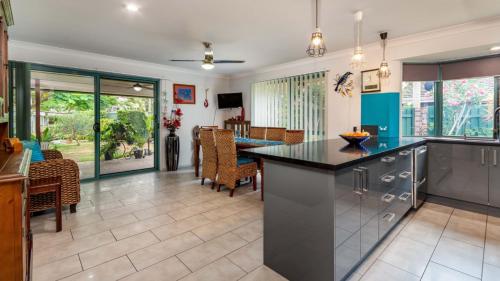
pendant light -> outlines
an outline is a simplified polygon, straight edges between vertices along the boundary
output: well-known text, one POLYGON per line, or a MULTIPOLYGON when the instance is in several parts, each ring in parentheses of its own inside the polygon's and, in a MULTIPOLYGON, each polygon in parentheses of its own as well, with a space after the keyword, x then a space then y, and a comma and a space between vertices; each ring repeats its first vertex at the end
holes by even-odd
POLYGON ((316 29, 314 33, 313 31, 311 38, 311 41, 306 51, 307 54, 311 57, 318 57, 323 56, 326 52, 326 48, 322 33, 320 30, 318 23, 318 0, 315 0, 315 25, 316 29))
POLYGON ((380 67, 378 71, 378 76, 381 78, 389 78, 391 74, 388 64, 385 57, 386 46, 387 32, 383 32, 379 34, 382 41, 382 46, 383 52, 382 61, 380 65, 380 67))
POLYGON ((365 60, 365 56, 363 50, 361 46, 362 22, 363 18, 363 11, 359 11, 354 14, 355 32, 355 46, 353 55, 351 59, 351 67, 354 69, 362 69, 365 65, 366 64, 365 60))

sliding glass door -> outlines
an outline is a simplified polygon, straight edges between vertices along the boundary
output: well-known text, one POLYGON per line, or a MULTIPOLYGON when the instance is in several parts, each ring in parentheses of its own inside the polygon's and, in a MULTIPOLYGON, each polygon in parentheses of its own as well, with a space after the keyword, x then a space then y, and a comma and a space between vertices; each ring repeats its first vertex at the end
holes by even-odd
MULTIPOLYGON (((74 160, 78 164, 81 179, 91 179, 103 176, 137 171, 158 169, 159 163, 158 147, 160 142, 157 137, 159 128, 158 115, 159 80, 139 77, 30 64, 30 70, 23 75, 30 75, 31 93, 26 93, 27 98, 31 97, 31 120, 26 119, 22 124, 14 124, 10 133, 14 136, 17 129, 31 131, 31 139, 40 141, 42 149, 54 149, 60 151, 65 158, 74 160)), ((10 97, 13 103, 8 117, 15 121, 16 88, 15 77, 11 76, 11 85, 10 97)))
POLYGON ((107 174, 152 168, 155 166, 155 152, 154 148, 155 138, 155 124, 154 120, 155 114, 155 104, 154 100, 155 84, 129 80, 100 79, 100 117, 99 121, 100 125, 100 174, 107 174))
POLYGON ((31 126, 32 136, 40 141, 42 149, 54 149, 60 151, 65 158, 74 160, 78 164, 80 171, 80 176, 83 179, 95 177, 95 148, 93 127, 95 114, 94 105, 94 78, 90 76, 38 71, 31 71, 31 126))

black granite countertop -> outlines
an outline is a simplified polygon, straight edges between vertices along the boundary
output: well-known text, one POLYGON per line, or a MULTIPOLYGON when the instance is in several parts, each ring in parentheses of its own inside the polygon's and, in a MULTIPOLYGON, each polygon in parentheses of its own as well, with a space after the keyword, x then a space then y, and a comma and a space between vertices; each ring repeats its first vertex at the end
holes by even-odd
POLYGON ((391 153, 402 149, 425 144, 426 140, 418 137, 405 137, 403 138, 372 138, 363 143, 363 147, 355 147, 347 145, 347 142, 341 139, 334 139, 306 142, 294 145, 286 145, 270 146, 241 150, 240 154, 247 156, 256 157, 312 167, 332 170, 336 170, 391 153))

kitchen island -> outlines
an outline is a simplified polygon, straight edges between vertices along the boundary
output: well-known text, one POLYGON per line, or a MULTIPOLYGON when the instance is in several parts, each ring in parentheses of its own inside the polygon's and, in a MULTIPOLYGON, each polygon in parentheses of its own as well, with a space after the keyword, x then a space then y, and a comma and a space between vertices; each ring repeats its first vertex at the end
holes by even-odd
POLYGON ((364 143, 362 147, 347 146, 345 141, 339 139, 308 142, 295 145, 284 145, 258 148, 241 151, 246 156, 265 158, 264 247, 264 264, 290 280, 343 280, 350 274, 403 217, 412 206, 412 149, 426 143, 423 138, 373 138, 364 143))

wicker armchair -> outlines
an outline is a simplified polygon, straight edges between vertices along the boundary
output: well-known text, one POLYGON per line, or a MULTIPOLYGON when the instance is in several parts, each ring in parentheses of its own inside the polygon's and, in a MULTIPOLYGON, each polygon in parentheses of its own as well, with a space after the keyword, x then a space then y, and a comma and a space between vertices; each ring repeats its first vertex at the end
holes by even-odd
POLYGON ((265 127, 251 127, 249 137, 252 139, 264 139, 266 138, 266 134, 267 128, 265 127))
POLYGON ((267 140, 278 141, 284 141, 285 139, 286 132, 286 128, 274 127, 268 127, 267 129, 266 138, 267 140))
MULTIPOLYGON (((80 201, 80 188, 79 169, 77 165, 73 160, 67 159, 63 159, 62 153, 56 150, 42 150, 46 161, 31 163, 30 167, 29 176, 29 180, 42 180, 48 178, 53 178, 60 177, 62 182, 61 191, 61 201, 62 205, 70 205, 70 210, 72 213, 76 212, 76 206, 80 201)), ((55 199, 55 195, 50 193, 31 196, 30 201, 31 207, 30 211, 34 212, 47 209, 54 205, 55 199)))
POLYGON ((214 188, 217 174, 217 154, 214 136, 214 131, 211 129, 201 129, 199 134, 201 146, 203 154, 202 165, 202 174, 201 185, 205 185, 204 184, 206 177, 212 181, 212 189, 214 188))
POLYGON ((218 187, 217 191, 219 192, 222 184, 223 185, 230 189, 230 195, 232 198, 238 180, 243 178, 252 177, 253 181, 253 189, 256 190, 257 163, 250 159, 238 159, 237 156, 236 147, 234 139, 234 134, 232 130, 218 130, 214 132, 218 158, 218 177, 217 179, 218 187), (238 161, 240 160, 249 160, 247 161, 238 161))
POLYGON ((285 139, 285 143, 288 144, 294 144, 303 143, 304 141, 304 130, 287 130, 286 132, 285 139))

